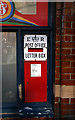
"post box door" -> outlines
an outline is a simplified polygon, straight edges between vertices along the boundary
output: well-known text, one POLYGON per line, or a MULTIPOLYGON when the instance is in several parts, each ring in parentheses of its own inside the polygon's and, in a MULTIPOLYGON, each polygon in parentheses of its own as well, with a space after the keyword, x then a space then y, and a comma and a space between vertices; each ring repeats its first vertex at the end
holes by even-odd
POLYGON ((24 78, 25 94, 25 100, 26 104, 28 102, 47 102, 47 36, 45 35, 25 35, 24 38, 24 78))

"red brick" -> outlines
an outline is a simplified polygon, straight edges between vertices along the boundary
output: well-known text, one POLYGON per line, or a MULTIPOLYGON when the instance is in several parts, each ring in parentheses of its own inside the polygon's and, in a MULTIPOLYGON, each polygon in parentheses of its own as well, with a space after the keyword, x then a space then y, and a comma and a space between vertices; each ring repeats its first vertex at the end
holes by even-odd
POLYGON ((71 28, 71 22, 64 22, 63 28, 65 29, 66 28, 71 28))
POLYGON ((56 35, 60 35, 60 29, 56 29, 56 35))
POLYGON ((71 98, 71 104, 75 104, 75 98, 71 98))
POLYGON ((61 110, 61 115, 69 115, 69 111, 67 111, 61 110))
POLYGON ((59 108, 57 109, 55 107, 54 111, 56 115, 57 114, 59 113, 59 108))
POLYGON ((56 60, 55 63, 56 66, 60 66, 60 61, 58 60, 56 60))
POLYGON ((71 110, 75 109, 75 104, 61 104, 61 109, 64 110, 68 110, 68 108, 71 110))
POLYGON ((61 57, 62 61, 75 61, 75 55, 62 55, 61 57))
POLYGON ((71 86, 74 85, 75 85, 75 81, 73 80, 61 80, 61 85, 63 85, 70 86, 71 84, 71 86))
POLYGON ((71 63, 71 67, 75 67, 75 62, 72 61, 71 63))
POLYGON ((75 35, 75 29, 64 29, 63 35, 64 34, 71 34, 75 35))
POLYGON ((55 78, 59 78, 60 74, 59 73, 55 73, 55 78))
POLYGON ((56 4, 56 9, 61 9, 61 3, 59 2, 57 3, 56 4))
POLYGON ((61 98, 61 103, 65 103, 68 104, 69 103, 69 99, 67 98, 61 98))
POLYGON ((63 15, 71 15, 71 9, 70 8, 67 8, 63 9, 63 15))
POLYGON ((59 60, 60 59, 60 55, 55 54, 57 55, 55 56, 56 60, 59 60))
POLYGON ((74 21, 75 23, 75 16, 64 16, 64 19, 61 21, 70 22, 74 21))
POLYGON ((74 6, 74 2, 65 2, 64 4, 64 8, 73 8, 74 6))
POLYGON ((61 71, 60 70, 60 67, 56 67, 55 70, 57 72, 61 71))
POLYGON ((72 16, 75 16, 75 8, 72 8, 71 12, 72 16))
POLYGON ((61 25, 60 22, 56 22, 56 28, 60 28, 61 25))
POLYGON ((74 30, 75 27, 75 23, 72 23, 72 27, 74 30))
POLYGON ((60 54, 60 49, 58 48, 57 47, 55 53, 58 54, 60 54))
POLYGON ((70 54, 70 49, 62 49, 62 52, 60 53, 65 54, 70 54))
POLYGON ((72 36, 72 41, 75 41, 75 36, 72 36))
POLYGON ((68 79, 66 80, 70 79, 70 74, 61 74, 61 79, 68 79))
POLYGON ((57 10, 56 12, 56 16, 61 16, 61 10, 57 10))
POLYGON ((71 74, 71 79, 75 79, 75 74, 71 74))
POLYGON ((60 47, 60 42, 56 42, 56 48, 60 47))
POLYGON ((75 54, 75 49, 72 49, 72 54, 75 54))
POLYGON ((55 79, 55 85, 60 85, 60 80, 55 79))
POLYGON ((73 110, 68 110, 70 109, 66 110, 61 110, 61 115, 71 115, 75 114, 75 111, 73 110))
POLYGON ((59 107, 59 103, 55 103, 55 108, 58 109, 59 107))
POLYGON ((66 62, 65 60, 65 62, 61 61, 61 67, 70 67, 70 62, 66 62))
POLYGON ((75 42, 62 42, 62 48, 75 48, 75 42))
POLYGON ((60 41, 61 37, 60 35, 56 35, 56 41, 60 41))
POLYGON ((62 41, 71 41, 71 36, 62 36, 62 41))
MULTIPOLYGON (((61 72, 64 73, 75 73, 75 68, 61 68, 61 72)), ((57 69, 57 73, 59 70, 60 69, 57 69)))
POLYGON ((55 97, 54 100, 55 98, 55 102, 59 102, 59 97, 55 97))
MULTIPOLYGON (((56 16, 56 23, 60 23, 61 21, 60 22, 61 18, 60 16, 56 16)), ((58 28, 57 26, 56 30, 58 28)))

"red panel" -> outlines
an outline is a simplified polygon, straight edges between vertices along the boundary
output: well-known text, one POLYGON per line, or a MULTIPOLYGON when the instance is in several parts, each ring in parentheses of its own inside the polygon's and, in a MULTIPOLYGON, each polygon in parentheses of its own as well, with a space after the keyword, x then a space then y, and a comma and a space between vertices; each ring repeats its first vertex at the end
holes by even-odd
MULTIPOLYGON (((45 1, 47 2, 39 2, 39 0, 36 0, 36 14, 30 14, 26 15, 28 14, 23 14, 16 10, 15 11, 14 15, 12 16, 13 18, 15 14, 16 16, 17 14, 17 18, 20 17, 21 17, 22 20, 23 18, 29 21, 29 23, 34 22, 33 23, 38 25, 39 26, 48 26, 48 0, 45 1)), ((1 23, 0 26, 28 26, 28 23, 27 25, 20 25, 17 20, 16 22, 12 21, 12 18, 10 20, 5 22, 5 25, 2 21, 2 25, 1 23), (14 23, 16 23, 17 21, 18 25, 14 23), (12 23, 14 24, 11 24, 12 23)), ((19 22, 22 24, 23 23, 24 24, 24 22, 19 22)), ((29 25, 30 25, 31 24, 29 24, 29 25)))
POLYGON ((25 90, 25 102, 46 102, 47 100, 47 61, 32 61, 28 62, 30 61, 25 61, 24 64, 24 76, 25 90), (31 71, 29 70, 31 70, 30 66, 32 65, 30 64, 41 64, 41 77, 31 77, 31 71))
MULTIPOLYGON (((36 14, 34 15, 29 15, 31 14, 27 15, 22 14, 16 10, 15 13, 16 14, 34 23, 35 23, 40 26, 48 26, 48 4, 48 0, 47 1, 47 2, 37 2, 36 5, 37 3, 37 7, 36 14)), ((37 1, 38 1, 39 0, 37 0, 37 1)))

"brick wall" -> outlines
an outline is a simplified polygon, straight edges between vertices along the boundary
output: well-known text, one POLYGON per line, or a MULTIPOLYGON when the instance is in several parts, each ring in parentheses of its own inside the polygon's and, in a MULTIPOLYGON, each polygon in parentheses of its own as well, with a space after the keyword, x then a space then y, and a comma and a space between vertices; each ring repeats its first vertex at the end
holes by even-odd
POLYGON ((64 118, 62 119, 68 118, 72 119, 75 118, 75 87, 75 4, 74 2, 70 3, 66 3, 67 2, 63 3, 57 3, 56 6, 56 58, 55 75, 55 118, 60 118, 58 117, 64 118))

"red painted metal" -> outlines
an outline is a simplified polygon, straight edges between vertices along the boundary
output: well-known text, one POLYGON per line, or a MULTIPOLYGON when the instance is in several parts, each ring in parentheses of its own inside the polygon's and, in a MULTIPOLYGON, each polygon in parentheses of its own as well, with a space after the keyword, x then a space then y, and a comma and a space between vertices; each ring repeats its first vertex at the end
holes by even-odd
MULTIPOLYGON (((36 5, 37 3, 36 9, 37 7, 36 14, 34 15, 29 15, 31 14, 27 15, 22 14, 16 10, 15 13, 16 14, 34 23, 40 26, 48 26, 48 2, 37 2, 36 5)), ((37 1, 38 1, 39 0, 37 0, 37 1)))
POLYGON ((24 64, 24 77, 25 91, 25 100, 26 104, 28 102, 46 102, 47 100, 47 61, 25 61, 24 64), (41 77, 31 77, 31 67, 30 69, 31 64, 41 64, 41 77))

